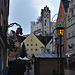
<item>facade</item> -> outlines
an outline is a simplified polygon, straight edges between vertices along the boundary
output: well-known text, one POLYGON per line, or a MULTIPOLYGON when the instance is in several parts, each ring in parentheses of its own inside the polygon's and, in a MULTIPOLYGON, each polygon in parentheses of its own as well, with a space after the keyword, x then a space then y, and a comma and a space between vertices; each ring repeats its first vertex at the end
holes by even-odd
POLYGON ((75 61, 73 57, 74 56, 75 56, 75 0, 71 0, 71 3, 70 1, 69 6, 67 16, 67 51, 66 55, 68 55, 68 57, 72 57, 73 58, 72 59, 67 61, 72 62, 72 60, 75 61), (73 56, 72 56, 72 55, 73 55, 73 56))
MULTIPOLYGON (((61 0, 59 10, 56 24, 55 28, 58 28, 56 27, 61 26, 66 27, 66 17, 67 9, 69 6, 69 2, 71 1, 67 0, 61 0)), ((64 31, 64 34, 62 38, 62 54, 65 54, 66 52, 66 28, 64 31)), ((55 52, 56 54, 58 49, 59 51, 59 45, 55 45, 55 52)), ((56 38, 57 38, 57 37, 56 36, 56 38)), ((56 42, 56 41, 55 40, 55 42, 56 42)))
POLYGON ((50 54, 50 40, 49 42, 46 46, 46 54, 50 54))
POLYGON ((40 53, 43 54, 45 53, 45 46, 32 32, 21 44, 21 48, 24 42, 27 52, 27 56, 29 57, 33 56, 31 55, 35 53, 38 54, 40 53))
POLYGON ((75 1, 73 0, 69 3, 69 6, 67 16, 67 51, 71 51, 69 50, 73 51, 75 48, 75 41, 74 43, 75 39, 75 8, 74 4, 75 6, 75 1))
POLYGON ((50 11, 48 7, 46 6, 47 7, 43 7, 45 8, 41 10, 41 17, 38 18, 37 22, 33 21, 35 22, 31 22, 31 33, 34 33, 36 35, 49 36, 51 32, 50 28, 51 30, 50 21, 50 11))
POLYGON ((9 8, 9 0, 0 0, 0 75, 5 75, 5 66, 7 66, 6 63, 6 56, 5 55, 7 50, 6 45, 7 47, 7 28, 8 22, 9 8))
POLYGON ((53 52, 53 39, 51 39, 50 42, 50 54, 54 53, 53 52))
POLYGON ((31 33, 33 33, 37 35, 40 35, 41 33, 41 23, 42 25, 41 21, 35 22, 36 21, 32 22, 31 23, 31 33))
POLYGON ((55 32, 55 28, 56 22, 52 22, 51 27, 51 35, 53 36, 52 41, 53 39, 52 51, 53 55, 55 52, 55 36, 56 36, 55 32))
POLYGON ((46 46, 46 54, 52 54, 53 48, 53 39, 51 39, 46 46))

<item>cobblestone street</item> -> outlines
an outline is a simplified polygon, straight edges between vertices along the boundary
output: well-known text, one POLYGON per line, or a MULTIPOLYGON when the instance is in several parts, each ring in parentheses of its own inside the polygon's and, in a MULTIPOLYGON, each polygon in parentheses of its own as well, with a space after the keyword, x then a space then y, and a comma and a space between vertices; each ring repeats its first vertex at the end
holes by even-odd
POLYGON ((65 75, 75 75, 75 70, 69 69, 65 69, 64 71, 65 75))

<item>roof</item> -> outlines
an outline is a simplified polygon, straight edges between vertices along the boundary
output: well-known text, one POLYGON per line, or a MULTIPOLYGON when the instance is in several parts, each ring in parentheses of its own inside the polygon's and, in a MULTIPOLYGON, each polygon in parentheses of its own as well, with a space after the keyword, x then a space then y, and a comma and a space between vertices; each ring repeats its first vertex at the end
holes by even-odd
POLYGON ((31 34, 27 34, 22 36, 27 37, 31 34))
POLYGON ((70 0, 61 0, 64 7, 65 12, 67 12, 67 8, 68 10, 70 0))
POLYGON ((38 36, 34 35, 46 46, 50 40, 51 40, 52 36, 38 36))
POLYGON ((23 42, 26 38, 26 37, 18 35, 15 36, 17 37, 18 41, 23 42))
POLYGON ((75 52, 71 52, 69 53, 64 54, 66 55, 71 55, 75 54, 75 52))
MULTIPOLYGON (((53 58, 58 58, 57 55, 58 54, 33 54, 33 56, 31 57, 36 58, 50 58, 48 59, 53 58)), ((62 54, 62 58, 66 58, 68 57, 64 54, 62 54)), ((60 55, 59 54, 59 56, 60 56, 60 55)))

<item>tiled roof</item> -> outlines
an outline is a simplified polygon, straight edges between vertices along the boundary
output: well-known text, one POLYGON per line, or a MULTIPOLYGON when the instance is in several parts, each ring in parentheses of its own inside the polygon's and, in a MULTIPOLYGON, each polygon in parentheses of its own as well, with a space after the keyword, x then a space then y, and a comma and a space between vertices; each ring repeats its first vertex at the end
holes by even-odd
MULTIPOLYGON (((58 58, 57 54, 33 54, 32 57, 35 58, 58 58)), ((68 57, 64 54, 62 54, 62 58, 66 58, 68 57)), ((59 54, 59 56, 60 56, 60 55, 59 54)))
POLYGON ((46 46, 50 40, 51 40, 52 36, 38 36, 34 35, 46 46))

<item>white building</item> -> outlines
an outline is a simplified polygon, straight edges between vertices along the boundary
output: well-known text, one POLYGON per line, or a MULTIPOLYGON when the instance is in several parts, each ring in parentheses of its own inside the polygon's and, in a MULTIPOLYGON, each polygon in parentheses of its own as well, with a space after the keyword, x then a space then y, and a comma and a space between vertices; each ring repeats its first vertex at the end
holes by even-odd
POLYGON ((69 6, 67 16, 67 51, 74 51, 75 53, 75 0, 72 0, 69 4, 69 6), (72 50, 71 48, 72 46, 72 50))
POLYGON ((56 22, 52 22, 51 27, 51 34, 53 37, 53 44, 52 49, 52 53, 55 53, 55 36, 56 36, 55 32, 55 28, 56 22))
POLYGON ((67 51, 66 56, 67 54, 69 58, 67 58, 67 65, 69 66, 69 63, 68 62, 73 63, 71 62, 75 62, 75 0, 71 0, 71 3, 70 1, 69 6, 67 16, 67 29, 66 27, 67 31, 67 51))
POLYGON ((45 8, 41 10, 41 16, 36 23, 35 21, 31 22, 31 33, 35 33, 33 34, 38 35, 49 36, 51 32, 50 17, 51 17, 50 14, 51 13, 48 7, 46 6, 47 7, 43 7, 45 8))

